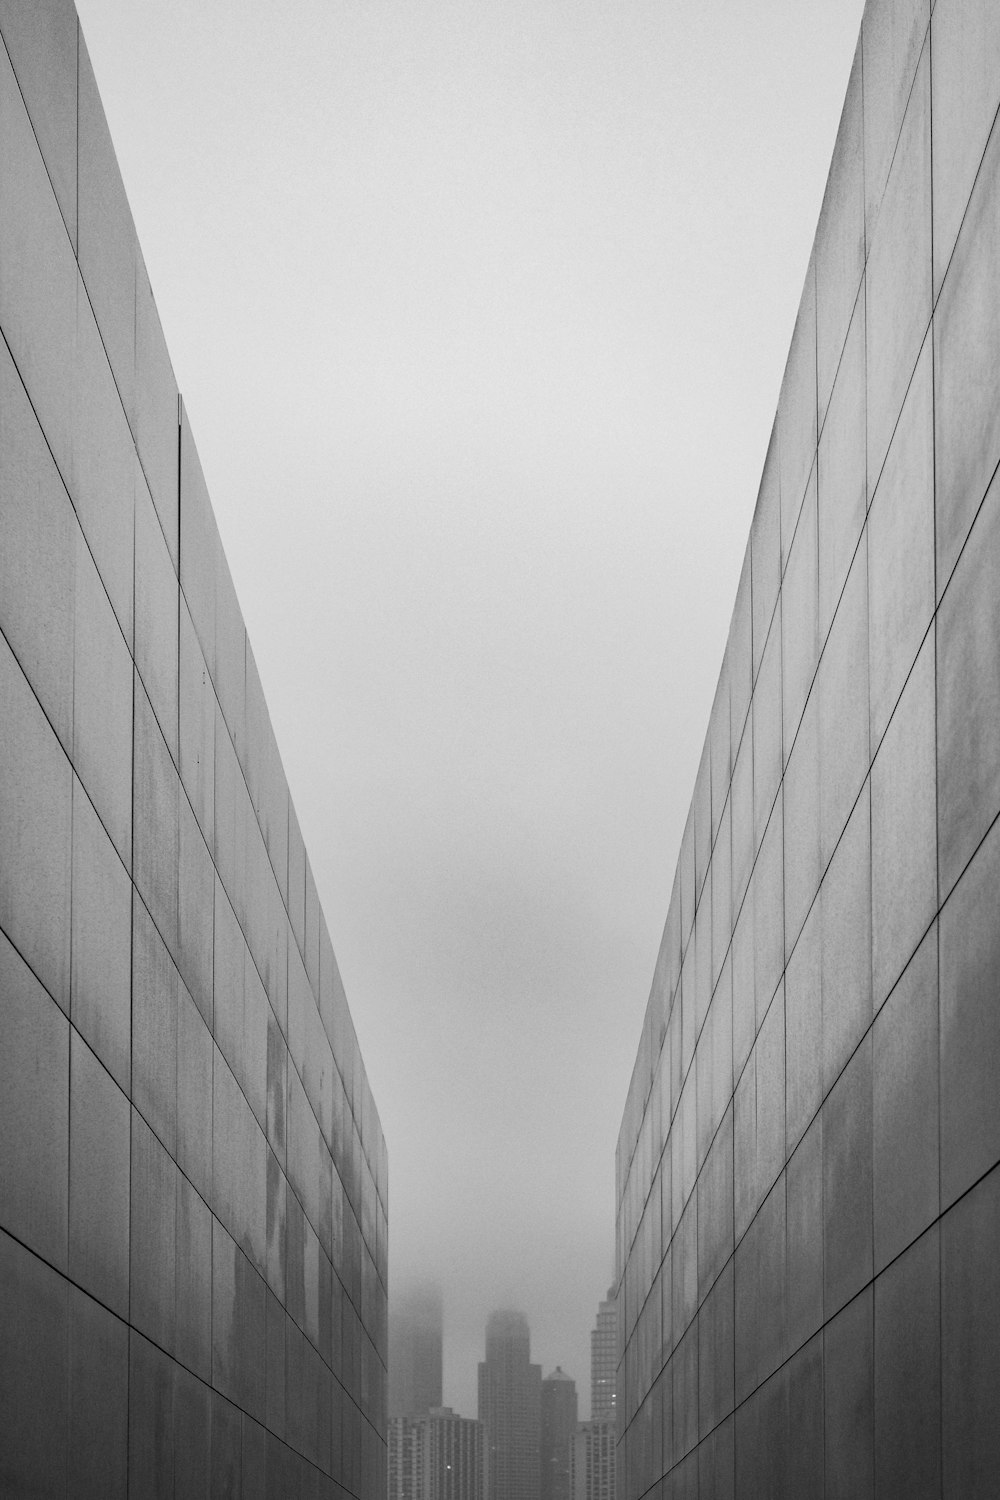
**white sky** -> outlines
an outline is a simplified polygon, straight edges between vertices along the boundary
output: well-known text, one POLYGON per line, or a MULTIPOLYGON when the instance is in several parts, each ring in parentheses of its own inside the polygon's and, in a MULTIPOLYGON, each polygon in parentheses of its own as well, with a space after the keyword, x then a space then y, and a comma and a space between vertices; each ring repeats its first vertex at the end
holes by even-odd
POLYGON ((862 0, 464 0, 77 0, 177 376, 185 396, 389 1146, 391 1279, 429 1270, 445 1286, 445 1400, 472 1415, 486 1315, 503 1301, 524 1308, 545 1373, 561 1362, 589 1406, 589 1330, 612 1273, 614 1147, 787 351, 860 22, 862 0))

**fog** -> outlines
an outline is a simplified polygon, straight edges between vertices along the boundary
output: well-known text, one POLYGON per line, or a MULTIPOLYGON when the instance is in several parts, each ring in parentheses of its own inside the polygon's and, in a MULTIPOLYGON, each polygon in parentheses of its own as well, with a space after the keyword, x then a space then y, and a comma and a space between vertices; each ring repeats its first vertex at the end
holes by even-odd
POLYGON ((184 393, 387 1139, 390 1165, 390 1282, 427 1271, 441 1279, 445 1306, 445 1400, 471 1416, 488 1311, 514 1304, 529 1316, 534 1360, 572 1373, 588 1413, 590 1327, 612 1275, 615 1142, 862 9, 861 0, 631 0, 510 0, 491 8, 441 0, 303 0, 280 8, 257 0, 79 0, 79 9, 179 383, 184 393))

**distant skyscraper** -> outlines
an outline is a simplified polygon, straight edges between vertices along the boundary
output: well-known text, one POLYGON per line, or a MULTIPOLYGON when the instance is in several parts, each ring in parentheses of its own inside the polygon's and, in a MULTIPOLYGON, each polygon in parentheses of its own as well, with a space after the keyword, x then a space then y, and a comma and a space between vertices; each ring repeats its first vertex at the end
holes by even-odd
POLYGON ((480 1420, 461 1417, 448 1408, 439 1408, 422 1420, 425 1427, 426 1500, 485 1500, 486 1488, 485 1462, 486 1458, 484 1426, 480 1420))
POLYGON ((485 1500, 485 1444, 483 1423, 458 1416, 449 1408, 439 1407, 423 1417, 391 1417, 388 1428, 388 1477, 387 1500, 485 1500))
POLYGON ((527 1321, 519 1311, 496 1311, 488 1319, 486 1331, 486 1358, 478 1367, 478 1413, 486 1428, 488 1489, 490 1500, 539 1500, 541 1366, 530 1364, 530 1336, 527 1321))
POLYGON ((616 1500, 616 1450, 617 1432, 616 1409, 617 1319, 617 1302, 612 1287, 599 1307, 595 1326, 591 1334, 591 1421, 580 1426, 573 1439, 570 1469, 570 1500, 616 1500))
POLYGON ((591 1334, 591 1420, 596 1421, 616 1418, 617 1314, 617 1304, 613 1286, 599 1306, 596 1325, 591 1334))
POLYGON ((570 1500, 616 1500, 616 1423, 615 1419, 603 1419, 581 1424, 574 1437, 571 1452, 570 1477, 570 1500))
POLYGON ((541 1383, 540 1460, 540 1500, 570 1500, 570 1449, 577 1425, 578 1406, 575 1381, 558 1366, 555 1371, 541 1383))
POLYGON ((388 1410, 390 1417, 421 1416, 442 1405, 442 1302, 440 1288, 428 1283, 410 1285, 399 1295, 389 1296, 389 1345, 388 1410))
POLYGON ((387 1500, 428 1500, 426 1470, 426 1424, 418 1418, 395 1416, 389 1418, 387 1438, 387 1500))

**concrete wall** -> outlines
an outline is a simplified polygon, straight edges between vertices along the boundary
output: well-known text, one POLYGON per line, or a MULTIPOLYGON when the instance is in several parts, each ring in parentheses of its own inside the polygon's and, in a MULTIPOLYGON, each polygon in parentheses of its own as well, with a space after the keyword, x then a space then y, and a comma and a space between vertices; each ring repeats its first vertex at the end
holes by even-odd
POLYGON ((184 417, 85 45, 70 0, 0 0, 0 1226, 0 1492, 6 1495, 384 1495, 386 1316, 386 1153, 340 978, 190 431, 184 417))
POLYGON ((1000 823, 1000 297, 1000 6, 982 0, 868 0, 770 444, 618 1146, 617 1260, 621 1287, 620 1496, 993 1496, 1000 1465, 1000 823))

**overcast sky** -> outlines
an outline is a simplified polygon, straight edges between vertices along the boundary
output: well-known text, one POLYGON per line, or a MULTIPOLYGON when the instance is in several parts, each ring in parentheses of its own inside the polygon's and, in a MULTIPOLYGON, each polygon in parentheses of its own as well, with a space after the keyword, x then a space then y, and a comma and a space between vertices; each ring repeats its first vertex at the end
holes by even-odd
POLYGON ((589 1329, 612 1274, 614 1148, 787 351, 860 22, 862 0, 291 0, 77 0, 177 375, 195 433, 390 1150, 390 1279, 430 1271, 444 1283, 446 1401, 473 1415, 486 1314, 502 1302, 525 1310, 545 1373, 561 1362, 589 1405, 589 1329))

